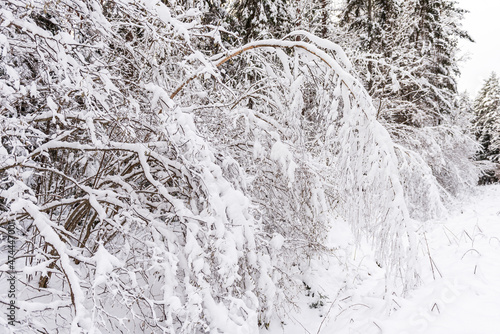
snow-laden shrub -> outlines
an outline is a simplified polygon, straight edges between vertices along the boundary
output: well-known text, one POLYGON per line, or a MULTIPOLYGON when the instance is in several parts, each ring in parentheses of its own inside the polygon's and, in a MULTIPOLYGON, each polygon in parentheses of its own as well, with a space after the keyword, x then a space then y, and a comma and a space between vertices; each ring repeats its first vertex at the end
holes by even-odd
POLYGON ((339 214, 352 224, 353 229, 359 238, 367 236, 373 241, 379 263, 389 271, 391 277, 402 272, 409 275, 402 280, 407 284, 413 284, 418 276, 408 258, 415 258, 417 245, 398 169, 398 160, 390 135, 376 119, 376 111, 364 88, 352 76, 350 63, 341 49, 335 44, 303 32, 295 32, 283 40, 263 40, 247 44, 237 50, 214 56, 214 63, 225 75, 218 78, 219 84, 206 94, 187 92, 179 99, 197 114, 199 127, 219 150, 233 157, 250 178, 245 191, 258 207, 257 214, 265 221, 264 228, 271 235, 278 233, 285 237, 283 255, 285 266, 279 270, 287 276, 302 257, 317 253, 328 230, 328 222, 339 214), (231 78, 232 67, 238 63, 226 65, 237 56, 242 57, 245 68, 236 76, 231 78), (198 105, 192 106, 199 96, 198 105))
POLYGON ((78 332, 148 332, 185 333, 218 331, 236 333, 256 332, 260 316, 270 312, 274 301, 271 257, 258 236, 261 224, 250 213, 252 209, 249 199, 223 175, 223 169, 205 140, 198 135, 191 115, 173 106, 165 90, 172 89, 180 81, 183 53, 192 46, 189 38, 199 29, 195 13, 183 13, 174 18, 169 8, 160 2, 142 1, 105 2, 104 7, 93 1, 68 1, 24 3, 6 2, 1 11, 2 75, 0 84, 2 97, 1 124, 2 141, 0 163, 2 209, 1 226, 14 222, 17 228, 18 305, 22 328, 47 332, 55 330, 78 332))
POLYGON ((454 125, 432 126, 417 128, 394 124, 386 125, 397 144, 396 148, 399 164, 398 168, 401 174, 406 197, 412 218, 423 221, 442 216, 447 213, 447 205, 453 202, 454 198, 470 191, 477 181, 478 170, 473 163, 472 158, 477 148, 477 143, 461 127, 454 125))

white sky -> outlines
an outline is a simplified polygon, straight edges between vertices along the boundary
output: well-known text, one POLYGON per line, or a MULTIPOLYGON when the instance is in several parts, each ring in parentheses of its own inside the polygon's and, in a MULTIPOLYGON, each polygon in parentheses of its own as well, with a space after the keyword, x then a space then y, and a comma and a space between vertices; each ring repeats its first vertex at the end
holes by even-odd
POLYGON ((476 94, 490 74, 493 71, 500 75, 500 0, 458 0, 460 7, 471 12, 466 14, 463 23, 463 28, 470 33, 476 43, 461 43, 462 54, 469 54, 470 59, 460 65, 462 74, 458 84, 459 91, 467 91, 474 99, 476 94))

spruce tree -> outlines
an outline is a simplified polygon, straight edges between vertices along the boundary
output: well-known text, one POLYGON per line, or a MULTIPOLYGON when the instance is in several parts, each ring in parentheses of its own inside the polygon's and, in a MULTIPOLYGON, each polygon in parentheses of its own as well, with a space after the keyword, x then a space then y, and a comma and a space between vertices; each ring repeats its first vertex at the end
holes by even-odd
POLYGON ((448 0, 422 0, 403 2, 388 0, 349 0, 346 4, 339 24, 351 38, 350 43, 355 50, 355 65, 364 78, 365 85, 374 99, 379 101, 381 108, 380 116, 393 123, 418 127, 442 124, 444 115, 450 115, 454 109, 454 100, 457 94, 456 81, 459 72, 455 55, 458 49, 458 41, 463 38, 471 40, 470 36, 461 28, 461 20, 465 11, 456 7, 456 3, 448 0))
POLYGON ((413 11, 415 20, 415 28, 410 36, 411 45, 417 52, 417 56, 424 60, 418 75, 424 78, 436 89, 425 92, 426 97, 422 101, 424 106, 433 108, 436 113, 438 125, 442 120, 442 114, 451 114, 453 107, 453 100, 456 96, 457 92, 456 80, 460 72, 455 56, 458 50, 458 43, 460 39, 472 40, 468 33, 462 29, 460 22, 467 11, 457 7, 455 1, 443 0, 419 0, 414 3, 408 2, 409 12, 413 11))
POLYGON ((386 33, 390 30, 398 11, 398 6, 394 0, 347 0, 345 8, 342 13, 341 24, 348 26, 348 30, 359 32, 361 48, 366 51, 376 52, 381 51, 385 44, 386 33))
POLYGON ((260 37, 270 36, 278 36, 288 31, 291 20, 287 2, 284 0, 236 0, 229 5, 229 14, 228 19, 233 27, 240 35, 243 39, 243 44, 260 37))
MULTIPOLYGON (((388 50, 393 49, 389 46, 390 42, 390 35, 394 33, 393 25, 399 12, 399 5, 393 0, 347 0, 345 7, 341 15, 340 25, 356 36, 355 48, 370 55, 370 58, 378 58, 377 55, 384 55, 388 50)), ((373 89, 376 82, 381 82, 375 79, 377 72, 374 60, 369 60, 366 65, 367 67, 366 80, 366 87, 370 93, 374 93, 373 89)))
POLYGON ((483 160, 487 159, 497 162, 499 161, 500 145, 500 84, 499 79, 495 73, 493 72, 485 82, 474 102, 474 114, 475 116, 473 126, 477 138, 483 149, 478 153, 477 160, 483 160))
POLYGON ((336 7, 334 1, 330 0, 300 0, 293 3, 292 6, 291 11, 293 23, 293 29, 300 30, 304 30, 321 37, 327 39, 331 37, 330 35, 332 26, 332 20, 333 14, 337 8, 336 7))

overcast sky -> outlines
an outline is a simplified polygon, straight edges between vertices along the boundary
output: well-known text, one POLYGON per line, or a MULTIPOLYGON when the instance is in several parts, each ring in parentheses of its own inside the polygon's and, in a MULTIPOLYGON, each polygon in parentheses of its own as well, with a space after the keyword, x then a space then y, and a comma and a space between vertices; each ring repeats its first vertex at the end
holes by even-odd
POLYGON ((467 90, 473 99, 476 94, 490 74, 493 71, 500 75, 500 0, 458 0, 461 7, 470 11, 465 17, 463 24, 465 30, 467 30, 475 41, 475 43, 462 43, 461 47, 463 50, 461 54, 469 53, 470 59, 462 64, 462 74, 459 83, 459 91, 467 90))

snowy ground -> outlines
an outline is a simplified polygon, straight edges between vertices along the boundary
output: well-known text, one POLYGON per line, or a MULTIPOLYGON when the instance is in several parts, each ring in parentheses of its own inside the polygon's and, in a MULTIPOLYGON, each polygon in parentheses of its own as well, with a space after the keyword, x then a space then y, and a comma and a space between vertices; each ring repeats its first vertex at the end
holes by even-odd
POLYGON ((500 333, 500 185, 479 187, 478 193, 454 210, 446 220, 429 222, 426 226, 422 246, 420 264, 423 273, 421 284, 404 298, 388 296, 385 292, 385 282, 382 271, 375 265, 368 252, 364 253, 360 249, 357 253, 345 254, 352 259, 349 268, 333 263, 328 269, 319 263, 310 265, 317 273, 317 280, 313 281, 310 296, 300 301, 295 309, 290 311, 290 320, 274 321, 269 330, 262 330, 262 334, 337 333, 390 334, 436 333, 443 334, 487 334, 500 333))

